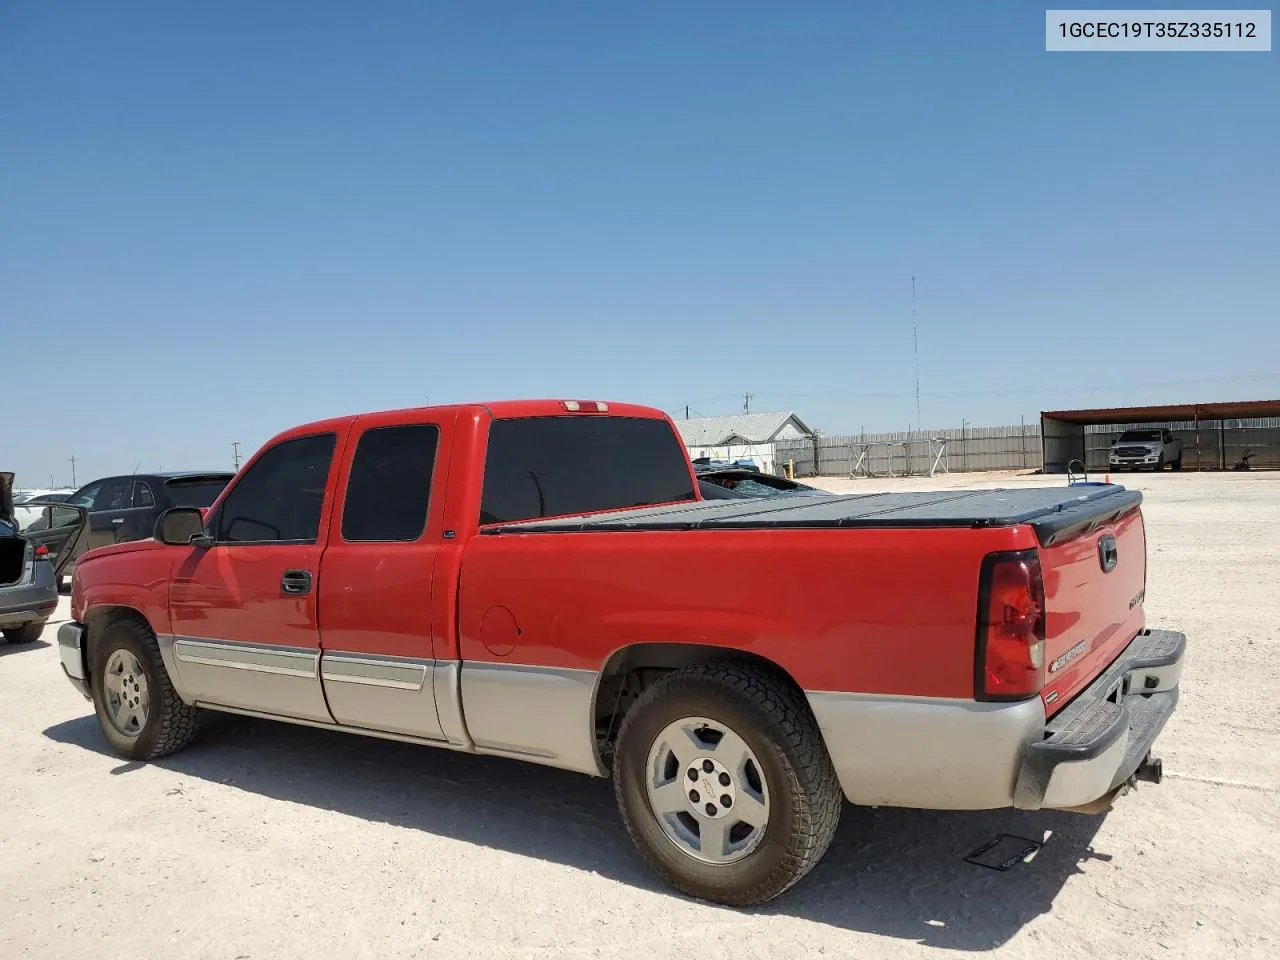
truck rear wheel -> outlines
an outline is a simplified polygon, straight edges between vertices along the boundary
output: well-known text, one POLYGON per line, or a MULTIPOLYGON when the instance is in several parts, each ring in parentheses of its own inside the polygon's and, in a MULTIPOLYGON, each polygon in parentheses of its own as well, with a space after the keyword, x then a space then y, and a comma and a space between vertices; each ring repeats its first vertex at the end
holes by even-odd
POLYGON ((93 646, 90 681, 93 703, 102 732, 115 753, 129 760, 152 760, 177 752, 189 744, 196 734, 200 711, 182 702, 174 689, 164 666, 155 636, 147 626, 137 620, 125 619, 109 625, 93 646))
POLYGON ((842 792, 819 730, 802 695, 761 668, 739 663, 716 663, 674 671, 647 689, 628 712, 620 728, 613 772, 616 795, 627 830, 650 866, 670 885, 689 895, 732 906, 764 904, 790 889, 820 861, 836 832, 843 802, 842 792))

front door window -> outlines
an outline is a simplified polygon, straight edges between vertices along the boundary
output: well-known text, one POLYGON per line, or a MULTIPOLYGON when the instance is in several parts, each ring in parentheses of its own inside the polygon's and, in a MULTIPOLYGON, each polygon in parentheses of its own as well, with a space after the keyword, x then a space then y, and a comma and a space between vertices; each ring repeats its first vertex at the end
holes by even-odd
POLYGON ((216 521, 216 540, 221 543, 315 543, 318 537, 321 511, 336 439, 333 433, 288 440, 264 453, 235 485, 219 509, 216 521))

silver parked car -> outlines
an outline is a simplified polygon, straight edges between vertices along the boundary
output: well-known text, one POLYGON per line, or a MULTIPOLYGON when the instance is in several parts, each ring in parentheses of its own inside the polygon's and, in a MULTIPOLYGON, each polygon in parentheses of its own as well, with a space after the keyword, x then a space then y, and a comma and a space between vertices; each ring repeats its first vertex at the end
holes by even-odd
POLYGON ((58 579, 62 569, 80 547, 87 530, 87 510, 56 501, 30 500, 18 505, 13 502, 13 473, 0 473, 0 634, 10 644, 30 643, 38 638, 58 603, 58 579))

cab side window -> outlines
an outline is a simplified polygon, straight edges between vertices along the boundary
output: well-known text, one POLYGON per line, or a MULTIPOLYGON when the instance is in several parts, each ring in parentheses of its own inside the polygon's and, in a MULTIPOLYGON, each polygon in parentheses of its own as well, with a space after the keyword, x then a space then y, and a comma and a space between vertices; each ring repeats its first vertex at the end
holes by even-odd
POLYGON ((425 530, 439 430, 435 425, 417 424, 371 428, 360 437, 352 463, 342 518, 342 537, 344 541, 416 541, 425 530))
POLYGON ((216 540, 227 543, 314 543, 318 536, 321 510, 336 443, 336 434, 327 433, 287 440, 264 452, 235 484, 219 509, 216 540))

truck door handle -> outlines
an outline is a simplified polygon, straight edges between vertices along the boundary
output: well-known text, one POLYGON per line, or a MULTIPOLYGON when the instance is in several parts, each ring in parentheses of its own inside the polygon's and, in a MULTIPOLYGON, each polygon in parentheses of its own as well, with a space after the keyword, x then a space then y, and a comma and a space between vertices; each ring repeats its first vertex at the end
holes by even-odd
POLYGON ((285 570, 282 576, 280 588, 282 595, 305 595, 310 593, 312 586, 312 574, 306 570, 285 570))

